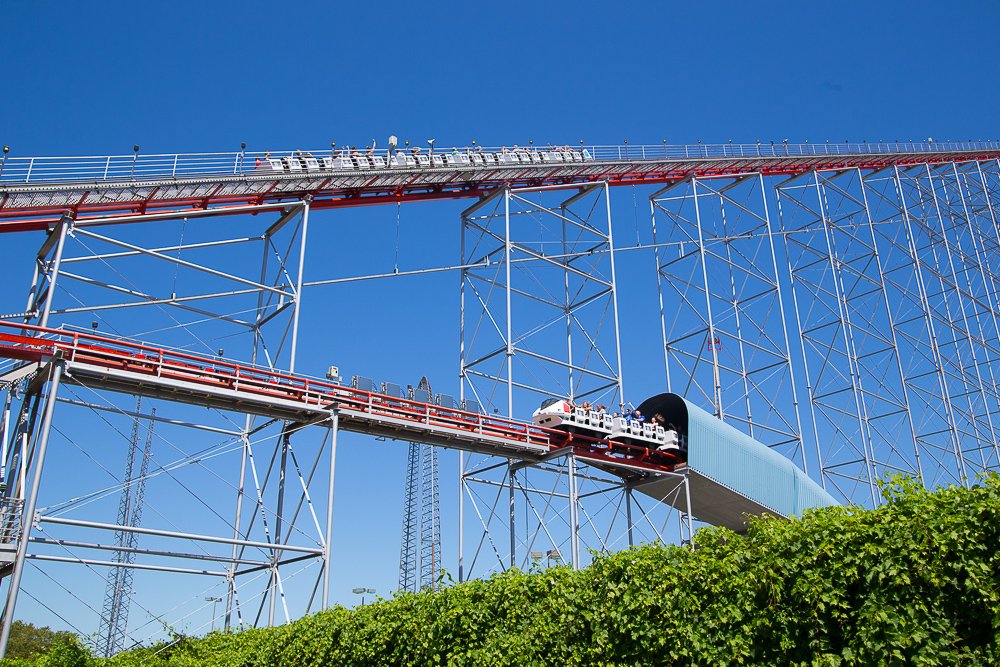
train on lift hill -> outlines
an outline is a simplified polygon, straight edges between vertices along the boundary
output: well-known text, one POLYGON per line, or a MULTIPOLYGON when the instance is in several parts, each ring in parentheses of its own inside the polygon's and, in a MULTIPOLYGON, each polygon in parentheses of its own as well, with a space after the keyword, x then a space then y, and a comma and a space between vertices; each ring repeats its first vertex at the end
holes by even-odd
POLYGON ((681 434, 674 428, 659 425, 601 411, 575 406, 565 399, 551 398, 545 400, 532 416, 533 423, 540 427, 562 430, 572 433, 580 433, 612 442, 641 446, 672 454, 681 459, 686 452, 686 444, 681 434))

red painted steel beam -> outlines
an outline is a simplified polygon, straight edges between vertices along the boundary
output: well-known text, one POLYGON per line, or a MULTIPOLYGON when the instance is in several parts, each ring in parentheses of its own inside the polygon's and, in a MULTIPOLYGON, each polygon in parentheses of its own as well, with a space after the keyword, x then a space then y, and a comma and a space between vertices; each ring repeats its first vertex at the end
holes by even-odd
MULTIPOLYGON (((39 361, 58 354, 79 370, 84 365, 106 371, 122 371, 160 383, 178 382, 210 389, 235 391, 245 401, 291 401, 304 407, 339 404, 345 415, 355 414, 363 419, 385 417, 411 422, 417 427, 422 425, 447 429, 457 438, 466 437, 470 443, 484 447, 482 436, 506 440, 506 446, 496 446, 496 454, 508 456, 526 446, 546 445, 551 451, 568 446, 578 455, 595 463, 622 464, 654 471, 670 471, 680 462, 675 455, 632 443, 622 443, 540 427, 528 422, 481 414, 368 392, 313 378, 160 348, 141 343, 83 332, 74 332, 0 321, 0 357, 29 361, 39 361)), ((137 381, 132 389, 141 394, 144 381, 137 381)))
MULTIPOLYGON (((155 185, 128 182, 101 184, 129 189, 150 189, 150 194, 134 201, 102 201, 92 198, 98 184, 91 190, 65 184, 40 184, 33 187, 8 185, 0 187, 0 233, 46 230, 66 215, 73 216, 80 225, 98 219, 104 224, 114 224, 114 217, 194 210, 214 210, 221 216, 242 211, 227 211, 226 207, 297 201, 310 196, 313 208, 326 209, 411 202, 481 198, 502 187, 531 187, 562 184, 585 184, 606 181, 612 186, 670 183, 692 177, 707 178, 759 172, 766 176, 794 176, 815 170, 874 169, 1000 158, 998 151, 971 151, 965 152, 921 154, 850 154, 784 157, 780 156, 692 160, 575 163, 557 168, 539 168, 531 175, 532 168, 512 168, 510 178, 503 178, 504 170, 456 170, 452 178, 440 183, 426 181, 441 172, 415 172, 412 179, 402 185, 376 186, 372 177, 359 186, 337 186, 337 178, 350 178, 356 175, 318 176, 306 187, 277 191, 276 184, 296 179, 276 179, 271 187, 256 192, 220 194, 225 184, 242 182, 231 178, 190 178, 181 182, 213 186, 211 193, 188 197, 171 197, 163 194, 163 181, 152 181, 155 185), (71 204, 16 205, 16 194, 28 190, 36 194, 78 192, 80 196, 71 204), (455 180, 461 174, 477 177, 485 173, 488 177, 482 180, 455 180)), ((358 177, 370 175, 359 171, 358 177)))

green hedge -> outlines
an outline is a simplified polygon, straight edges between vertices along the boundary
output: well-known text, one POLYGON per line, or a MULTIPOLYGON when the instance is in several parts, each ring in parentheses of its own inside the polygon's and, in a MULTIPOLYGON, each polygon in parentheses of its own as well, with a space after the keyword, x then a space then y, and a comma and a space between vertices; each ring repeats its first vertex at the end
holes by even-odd
POLYGON ((893 664, 950 665, 1000 664, 1000 479, 993 475, 972 489, 948 488, 928 493, 911 482, 896 480, 885 492, 887 503, 875 511, 841 507, 812 511, 798 521, 757 520, 744 536, 719 528, 698 531, 694 551, 679 547, 646 546, 598 558, 581 573, 558 567, 541 573, 510 572, 429 594, 409 594, 354 610, 336 608, 283 627, 228 635, 219 633, 123 654, 112 659, 80 662, 79 650, 38 662, 46 665, 169 666, 468 665, 582 665, 731 664, 860 665, 893 664))

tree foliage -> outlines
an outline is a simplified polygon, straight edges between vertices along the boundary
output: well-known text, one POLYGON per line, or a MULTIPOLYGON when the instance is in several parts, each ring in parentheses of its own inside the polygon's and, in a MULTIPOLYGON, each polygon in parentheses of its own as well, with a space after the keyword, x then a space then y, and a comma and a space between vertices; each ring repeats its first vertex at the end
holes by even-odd
POLYGON ((72 633, 54 631, 48 627, 38 627, 32 624, 19 621, 12 622, 8 643, 7 656, 16 659, 34 659, 49 652, 56 643, 71 641, 72 633))
MULTIPOLYGON (((931 493, 904 479, 896 479, 884 490, 885 504, 876 510, 842 507, 810 511, 800 520, 756 519, 742 536, 719 527, 698 531, 694 550, 676 546, 646 546, 600 557, 583 572, 558 567, 537 573, 508 572, 431 593, 406 594, 359 609, 334 608, 282 627, 231 634, 218 633, 129 652, 94 664, 109 667, 174 667, 200 665, 255 667, 350 665, 657 665, 687 664, 869 665, 882 664, 949 665, 1000 665, 1000 479, 994 474, 972 488, 944 488, 931 493)), ((83 665, 82 661, 60 663, 49 660, 38 664, 83 665)))

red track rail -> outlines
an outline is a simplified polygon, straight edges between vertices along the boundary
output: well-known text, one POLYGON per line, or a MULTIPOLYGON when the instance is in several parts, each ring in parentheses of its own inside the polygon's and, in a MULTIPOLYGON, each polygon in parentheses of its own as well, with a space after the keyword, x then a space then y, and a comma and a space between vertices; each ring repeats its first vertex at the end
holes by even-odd
POLYGON ((142 394, 147 383, 162 385, 179 384, 228 391, 257 401, 291 403, 316 412, 336 406, 344 416, 345 429, 366 432, 366 425, 390 422, 401 426, 407 440, 423 429, 434 432, 438 442, 442 433, 460 449, 495 448, 496 454, 529 460, 566 447, 572 448, 574 455, 598 464, 625 466, 654 472, 671 470, 680 462, 673 454, 643 447, 540 428, 525 422, 464 411, 360 390, 313 378, 165 349, 116 338, 0 321, 0 358, 42 362, 60 356, 68 366, 67 381, 73 381, 74 370, 96 369, 108 372, 126 372, 128 376, 138 378, 129 393, 142 394), (462 447, 463 442, 477 447, 462 447))
POLYGON ((398 169, 364 172, 338 172, 290 175, 188 175, 176 178, 123 179, 88 182, 49 182, 0 185, 0 233, 46 229, 67 214, 83 225, 89 220, 136 222, 145 214, 213 209, 222 214, 239 212, 237 207, 298 201, 308 197, 316 209, 431 200, 481 198, 503 187, 533 187, 608 182, 611 186, 674 182, 692 177, 715 177, 751 173, 792 176, 816 170, 877 169, 939 163, 1000 159, 1000 150, 954 150, 935 151, 781 155, 619 160, 605 160, 559 165, 530 165, 469 168, 398 169))

